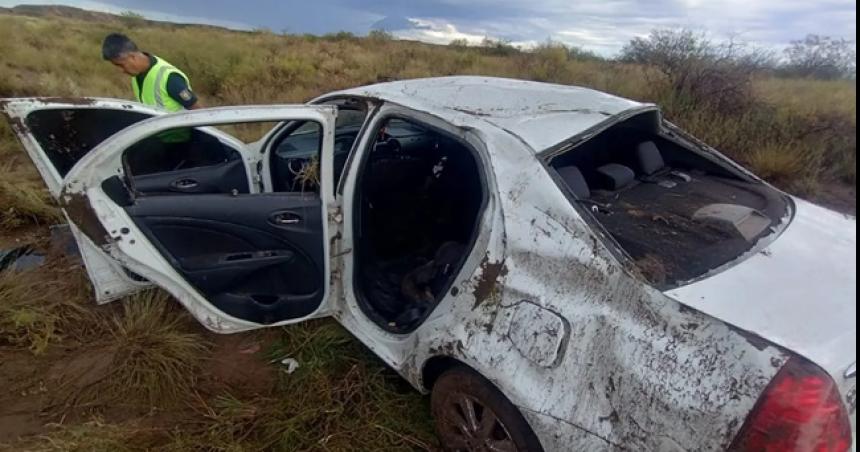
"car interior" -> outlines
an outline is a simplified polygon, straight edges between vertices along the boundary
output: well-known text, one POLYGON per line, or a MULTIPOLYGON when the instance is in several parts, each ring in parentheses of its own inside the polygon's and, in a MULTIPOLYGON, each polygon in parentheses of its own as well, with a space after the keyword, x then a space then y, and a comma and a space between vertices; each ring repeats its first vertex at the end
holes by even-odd
POLYGON ((634 263, 639 273, 659 289, 666 290, 696 279, 736 259, 754 247, 759 240, 773 233, 787 214, 788 200, 776 190, 743 174, 728 163, 719 163, 691 150, 689 146, 662 133, 660 114, 647 113, 618 124, 587 141, 561 153, 550 162, 572 198, 602 226, 634 263))
POLYGON ((366 314, 384 328, 393 332, 410 332, 420 324, 449 290, 472 248, 484 199, 482 177, 475 155, 469 146, 446 134, 408 119, 390 118, 378 130, 373 148, 362 161, 355 199, 356 213, 355 291, 366 314))

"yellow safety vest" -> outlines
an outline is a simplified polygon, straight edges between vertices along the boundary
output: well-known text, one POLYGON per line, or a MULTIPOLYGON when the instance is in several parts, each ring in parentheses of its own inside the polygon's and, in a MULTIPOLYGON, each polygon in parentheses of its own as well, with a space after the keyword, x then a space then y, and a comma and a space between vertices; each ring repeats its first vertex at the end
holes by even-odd
MULTIPOLYGON (((156 64, 151 67, 144 79, 142 90, 134 76, 131 82, 136 99, 142 104, 159 108, 172 113, 184 110, 184 106, 170 96, 167 89, 169 76, 174 73, 183 77, 190 88, 190 80, 184 73, 168 62, 156 56, 156 64)), ((158 135, 162 142, 169 143, 180 143, 189 141, 191 137, 191 129, 178 129, 162 133, 158 135)))

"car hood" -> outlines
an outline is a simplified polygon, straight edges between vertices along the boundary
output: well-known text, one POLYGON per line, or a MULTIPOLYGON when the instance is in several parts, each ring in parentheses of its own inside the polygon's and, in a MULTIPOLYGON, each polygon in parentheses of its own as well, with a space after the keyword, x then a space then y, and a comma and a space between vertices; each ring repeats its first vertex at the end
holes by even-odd
POLYGON ((797 199, 795 217, 780 237, 763 250, 722 272, 692 284, 667 292, 669 296, 682 303, 814 361, 841 382, 856 359, 856 218, 842 215, 797 199))

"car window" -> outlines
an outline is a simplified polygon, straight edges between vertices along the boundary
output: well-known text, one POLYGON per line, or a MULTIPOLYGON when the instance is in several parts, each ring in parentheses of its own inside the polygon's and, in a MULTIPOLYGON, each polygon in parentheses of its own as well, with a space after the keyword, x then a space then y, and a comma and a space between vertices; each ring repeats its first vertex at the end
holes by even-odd
POLYGON ((50 109, 31 112, 26 119, 27 125, 50 161, 61 177, 65 177, 74 165, 89 152, 108 138, 123 129, 140 121, 150 118, 151 115, 132 111, 105 109, 50 109))
POLYGON ((399 139, 411 137, 427 133, 427 131, 421 127, 413 123, 411 123, 401 119, 396 118, 389 120, 384 128, 384 132, 391 137, 399 139))
POLYGON ((286 129, 288 133, 275 142, 270 158, 271 177, 274 192, 319 192, 320 186, 320 165, 322 134, 322 127, 318 122, 309 121, 290 125, 286 129))
POLYGON ((123 157, 127 176, 132 178, 157 174, 212 166, 235 160, 241 160, 241 155, 237 150, 227 145, 214 136, 199 129, 183 129, 170 130, 147 138, 128 148, 124 153, 123 157))
MULTIPOLYGON (((276 140, 271 155, 270 166, 274 192, 303 191, 315 191, 319 189, 319 163, 321 154, 321 125, 313 122, 305 122, 299 125, 293 124, 287 126, 285 135, 276 140)), ((350 153, 358 138, 367 117, 367 110, 354 106, 346 107, 338 105, 339 110, 335 126, 335 136, 333 158, 333 188, 338 185, 350 153)))
POLYGON ((368 113, 366 109, 355 109, 339 108, 338 117, 336 123, 334 153, 333 159, 334 173, 333 183, 336 188, 339 183, 347 161, 352 150, 366 120, 368 113))

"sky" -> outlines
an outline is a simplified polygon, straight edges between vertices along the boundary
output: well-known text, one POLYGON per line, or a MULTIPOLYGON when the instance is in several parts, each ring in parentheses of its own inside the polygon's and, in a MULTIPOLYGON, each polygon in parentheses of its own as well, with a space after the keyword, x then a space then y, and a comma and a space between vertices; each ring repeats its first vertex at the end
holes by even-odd
POLYGON ((528 47, 551 39, 609 56, 615 54, 632 38, 646 35, 654 28, 690 28, 708 33, 715 39, 734 37, 765 47, 777 48, 811 33, 856 40, 856 0, 361 0, 249 0, 235 1, 191 0, 0 0, 0 6, 11 6, 19 3, 36 4, 63 4, 107 12, 136 11, 151 19, 212 24, 242 29, 266 28, 278 32, 322 34, 341 31, 363 34, 373 29, 385 29, 398 37, 445 44, 455 39, 465 39, 476 44, 486 37, 509 41, 514 44, 528 47))

